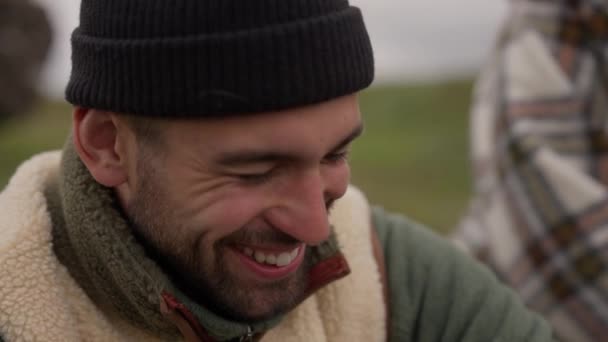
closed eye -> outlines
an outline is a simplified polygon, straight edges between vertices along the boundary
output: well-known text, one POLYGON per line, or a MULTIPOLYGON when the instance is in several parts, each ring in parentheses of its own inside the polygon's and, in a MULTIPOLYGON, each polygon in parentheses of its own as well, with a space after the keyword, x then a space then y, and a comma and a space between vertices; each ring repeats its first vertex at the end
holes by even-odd
POLYGON ((272 178, 275 172, 275 168, 272 168, 267 171, 252 173, 243 173, 235 174, 234 176, 243 181, 252 185, 259 184, 266 182, 272 178))
POLYGON ((325 157, 323 161, 324 164, 337 164, 347 160, 350 151, 349 150, 345 150, 340 152, 332 153, 326 156, 325 157))

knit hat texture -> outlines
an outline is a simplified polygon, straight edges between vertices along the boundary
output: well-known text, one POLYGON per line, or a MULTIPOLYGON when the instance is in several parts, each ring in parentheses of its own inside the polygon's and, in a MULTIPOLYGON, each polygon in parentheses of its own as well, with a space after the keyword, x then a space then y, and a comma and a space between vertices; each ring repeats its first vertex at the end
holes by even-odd
POLYGON ((72 73, 66 92, 67 101, 79 106, 130 114, 158 117, 204 117, 272 111, 316 103, 355 92, 368 86, 373 81, 374 67, 372 49, 360 10, 350 5, 347 0, 82 0, 80 22, 72 37, 72 73))

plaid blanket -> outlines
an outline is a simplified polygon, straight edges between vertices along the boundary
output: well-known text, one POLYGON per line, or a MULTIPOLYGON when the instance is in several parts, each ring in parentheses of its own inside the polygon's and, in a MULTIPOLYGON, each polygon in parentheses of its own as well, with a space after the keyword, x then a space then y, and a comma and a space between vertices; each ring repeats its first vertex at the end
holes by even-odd
POLYGON ((475 196, 468 213, 459 226, 456 239, 490 265, 504 281, 511 285, 531 308, 543 314, 553 325, 558 336, 567 341, 597 341, 608 338, 608 64, 608 1, 545 1, 519 0, 511 2, 510 11, 491 58, 477 81, 471 120, 471 135, 475 196))

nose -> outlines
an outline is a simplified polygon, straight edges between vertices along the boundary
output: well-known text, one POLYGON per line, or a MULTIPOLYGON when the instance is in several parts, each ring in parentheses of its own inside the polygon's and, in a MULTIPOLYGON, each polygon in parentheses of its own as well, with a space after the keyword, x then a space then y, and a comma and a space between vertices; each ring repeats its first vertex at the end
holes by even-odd
POLYGON ((278 199, 278 205, 267 211, 267 218, 273 226, 298 240, 310 245, 316 245, 328 239, 330 232, 330 226, 328 216, 328 208, 333 201, 345 194, 348 184, 349 172, 317 168, 304 171, 285 184, 278 199))

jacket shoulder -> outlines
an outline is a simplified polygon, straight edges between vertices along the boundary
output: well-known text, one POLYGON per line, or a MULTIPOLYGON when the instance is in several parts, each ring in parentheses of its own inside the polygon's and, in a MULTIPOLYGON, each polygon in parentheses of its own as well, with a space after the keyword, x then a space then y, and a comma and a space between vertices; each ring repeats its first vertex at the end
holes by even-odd
POLYGON ((380 208, 373 208, 372 219, 384 251, 389 285, 391 337, 390 341, 412 341, 419 340, 452 341, 460 340, 475 341, 553 341, 550 328, 542 318, 524 307, 519 298, 509 289, 498 281, 489 270, 471 257, 465 254, 445 239, 435 234, 428 229, 402 216, 389 213, 380 208))
POLYGON ((35 156, 22 164, 11 178, 8 184, 0 194, 0 253, 7 248, 15 240, 20 236, 27 238, 26 232, 29 228, 44 225, 50 225, 49 218, 46 212, 46 201, 43 194, 45 186, 57 178, 61 152, 47 152, 35 156))

